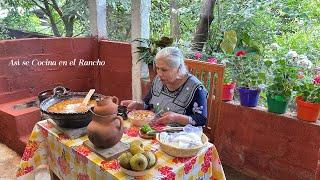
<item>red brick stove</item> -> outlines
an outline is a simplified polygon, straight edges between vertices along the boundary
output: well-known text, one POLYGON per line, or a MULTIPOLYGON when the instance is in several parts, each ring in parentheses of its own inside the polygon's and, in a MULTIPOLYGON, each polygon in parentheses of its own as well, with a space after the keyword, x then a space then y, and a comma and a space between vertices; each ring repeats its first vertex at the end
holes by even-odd
POLYGON ((25 106, 23 105, 35 100, 38 93, 44 90, 51 89, 60 83, 74 91, 86 91, 94 87, 97 92, 108 95, 114 95, 122 99, 131 99, 131 47, 129 43, 112 42, 104 40, 99 41, 94 38, 50 38, 42 39, 34 38, 36 39, 8 40, 0 41, 0 141, 19 153, 22 154, 29 135, 36 122, 40 120, 40 110, 36 107, 13 108, 18 105, 25 106), (78 61, 81 59, 88 60, 96 60, 105 61, 106 65, 102 66, 59 66, 23 65, 21 61, 30 61, 34 60, 41 61, 56 61, 56 63, 63 60, 70 62, 75 59, 78 61), (19 61, 21 65, 17 66, 9 65, 13 61, 19 61))

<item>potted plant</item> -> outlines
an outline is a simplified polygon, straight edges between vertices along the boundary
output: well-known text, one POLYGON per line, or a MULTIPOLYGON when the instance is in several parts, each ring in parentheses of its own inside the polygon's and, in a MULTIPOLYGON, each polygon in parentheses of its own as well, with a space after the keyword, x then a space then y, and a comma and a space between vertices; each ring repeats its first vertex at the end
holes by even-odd
POLYGON ((244 49, 239 51, 237 51, 233 59, 229 61, 230 65, 231 65, 235 75, 235 79, 237 83, 240 100, 240 103, 242 106, 253 107, 257 106, 261 90, 260 86, 264 84, 266 78, 265 73, 264 63, 261 59, 260 55, 254 52, 247 53, 244 49))
POLYGON ((163 37, 159 40, 140 38, 138 38, 132 41, 136 41, 140 43, 142 45, 136 48, 139 50, 134 53, 140 53, 140 57, 138 61, 142 61, 148 65, 149 69, 149 75, 151 80, 153 79, 156 74, 156 73, 154 70, 154 59, 156 55, 159 50, 165 47, 171 46, 173 42, 173 39, 168 37, 163 37))
MULTIPOLYGON (((231 65, 229 64, 229 60, 230 56, 222 53, 216 53, 215 56, 216 57, 219 59, 219 63, 225 65, 225 69, 224 74, 223 83, 222 100, 225 101, 229 101, 233 100, 234 94, 235 89, 236 85, 234 72, 231 65)), ((210 62, 210 60, 207 61, 210 62)))
POLYGON ((224 81, 222 95, 222 100, 225 101, 229 101, 233 100, 235 88, 236 87, 236 83, 232 77, 232 69, 228 66, 226 66, 225 69, 224 77, 224 81))
POLYGON ((269 73, 271 81, 267 84, 271 84, 266 88, 267 94, 267 99, 268 111, 273 113, 282 114, 286 112, 289 103, 292 97, 293 92, 297 77, 298 71, 298 69, 292 61, 291 59, 287 59, 281 58, 274 61, 274 62, 269 60, 264 62, 265 63, 270 71, 269 73))
POLYGON ((320 117, 320 75, 315 75, 311 73, 306 73, 304 70, 304 75, 301 75, 301 80, 300 78, 296 87, 297 93, 296 101, 297 109, 297 118, 305 121, 314 122, 320 117))

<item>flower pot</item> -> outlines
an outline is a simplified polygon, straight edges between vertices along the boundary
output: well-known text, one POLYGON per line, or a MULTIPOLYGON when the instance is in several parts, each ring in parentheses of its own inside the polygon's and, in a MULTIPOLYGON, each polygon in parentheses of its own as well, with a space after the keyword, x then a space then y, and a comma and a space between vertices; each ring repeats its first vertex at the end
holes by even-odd
POLYGON ((297 110, 297 118, 301 120, 312 122, 318 121, 316 120, 319 119, 320 113, 320 103, 313 103, 307 102, 302 99, 300 96, 296 98, 297 110))
POLYGON ((259 95, 261 91, 258 87, 258 89, 249 89, 245 87, 240 87, 238 88, 240 99, 240 103, 242 106, 251 107, 256 107, 258 103, 259 97, 259 95))
POLYGON ((288 105, 288 104, 290 100, 286 100, 283 96, 273 96, 273 97, 269 95, 267 95, 267 99, 268 111, 271 112, 279 114, 284 114, 286 112, 288 105))
POLYGON ((223 84, 222 99, 224 101, 229 101, 233 100, 234 92, 234 91, 236 84, 237 83, 233 82, 231 83, 223 84))

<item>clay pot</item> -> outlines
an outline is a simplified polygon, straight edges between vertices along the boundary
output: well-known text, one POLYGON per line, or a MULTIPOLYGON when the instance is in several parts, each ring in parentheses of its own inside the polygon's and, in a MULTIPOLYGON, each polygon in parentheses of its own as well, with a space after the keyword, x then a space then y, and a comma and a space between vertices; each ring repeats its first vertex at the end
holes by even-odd
POLYGON ((94 107, 94 111, 96 114, 103 115, 107 115, 116 114, 118 110, 118 106, 119 102, 118 98, 115 96, 107 96, 101 100, 97 102, 97 106, 94 107))
POLYGON ((122 137, 124 129, 122 117, 117 115, 118 99, 119 98, 108 96, 105 99, 97 103, 93 110, 93 118, 87 127, 87 132, 89 140, 98 148, 110 148, 119 142, 122 137), (116 103, 113 102, 116 101, 116 103))

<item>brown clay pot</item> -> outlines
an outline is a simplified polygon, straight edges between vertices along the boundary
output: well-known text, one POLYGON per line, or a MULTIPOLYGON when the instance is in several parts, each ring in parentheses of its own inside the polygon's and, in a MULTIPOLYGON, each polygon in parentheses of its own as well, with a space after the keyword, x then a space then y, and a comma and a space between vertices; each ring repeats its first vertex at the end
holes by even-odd
POLYGON ((115 96, 107 96, 101 100, 97 102, 97 106, 94 107, 94 111, 96 114, 103 115, 107 115, 116 114, 118 110, 118 106, 119 102, 118 98, 115 96))
POLYGON ((93 118, 92 120, 87 127, 87 132, 89 140, 97 147, 100 148, 110 148, 119 142, 122 137, 124 129, 123 122, 123 120, 121 116, 117 116, 118 98, 109 96, 108 95, 105 99, 97 103, 97 106, 94 107, 93 114, 93 118), (116 103, 113 102, 113 100, 116 100, 116 103))

